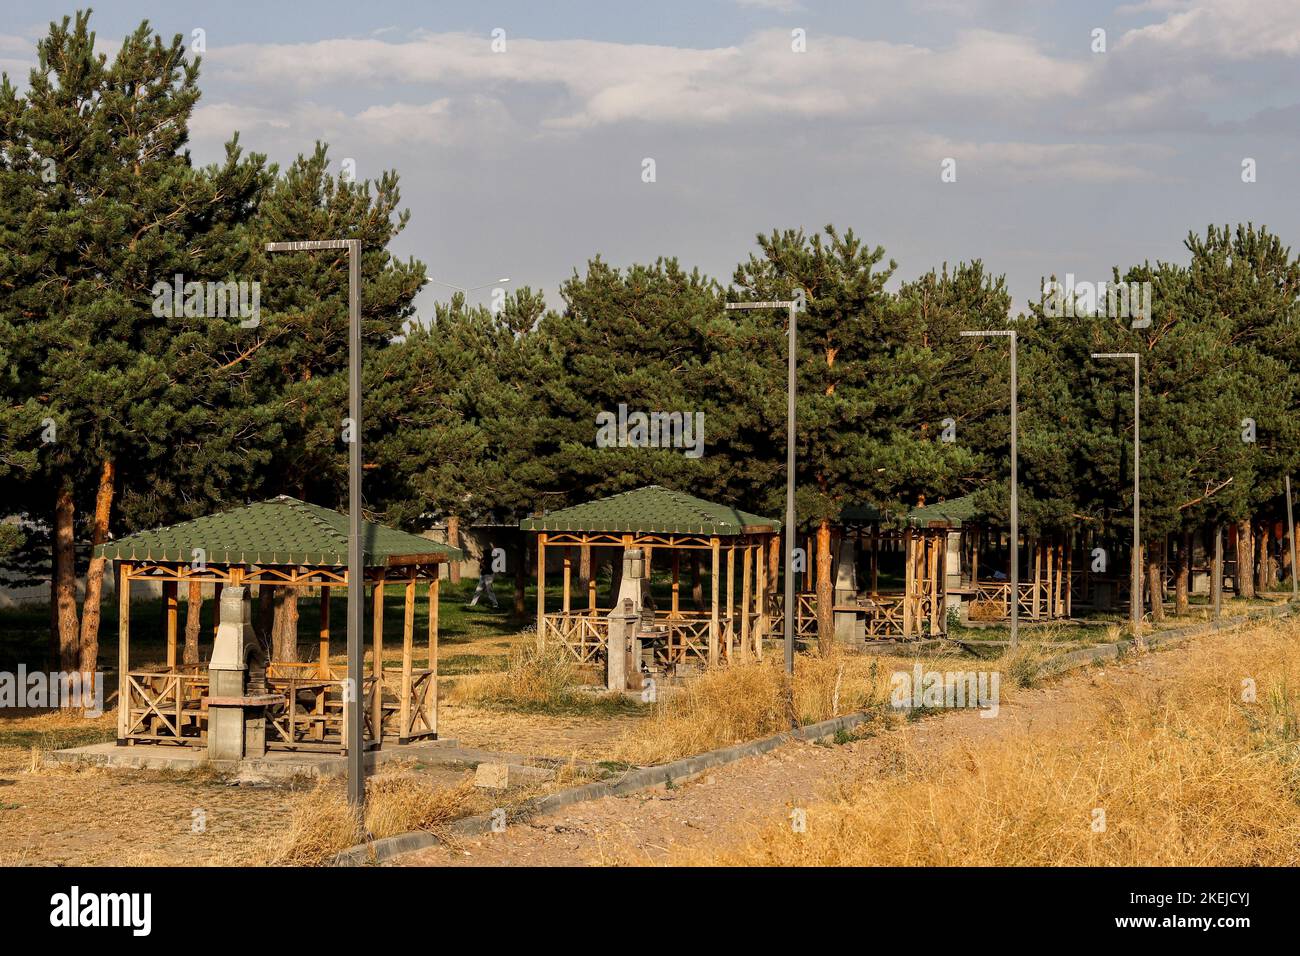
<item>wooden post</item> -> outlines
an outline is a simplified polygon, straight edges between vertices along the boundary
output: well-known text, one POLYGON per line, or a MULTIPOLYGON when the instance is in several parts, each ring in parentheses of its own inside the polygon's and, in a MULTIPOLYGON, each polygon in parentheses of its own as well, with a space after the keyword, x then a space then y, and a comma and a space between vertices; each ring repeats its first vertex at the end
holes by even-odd
POLYGON ((399 743, 407 741, 411 728, 411 698, 413 675, 414 618, 416 595, 416 585, 415 568, 412 567, 409 572, 404 598, 403 645, 402 656, 401 696, 399 704, 399 718, 400 724, 398 732, 399 743))
POLYGON ((428 604, 428 668, 430 672, 428 689, 425 700, 427 723, 436 740, 438 725, 438 641, 439 619, 439 578, 436 572, 429 585, 428 604))
POLYGON ((1050 540, 1043 545, 1044 555, 1046 589, 1045 600, 1045 616, 1050 619, 1055 617, 1055 580, 1054 576, 1055 548, 1054 542, 1050 540))
POLYGON ((1034 539, 1031 546, 1034 558, 1034 579, 1032 617, 1037 620, 1040 616, 1040 588, 1042 565, 1042 552, 1041 543, 1034 539))
POLYGON ((381 743, 383 738, 382 717, 382 704, 384 680, 382 659, 383 647, 383 620, 385 575, 381 569, 373 585, 372 595, 373 599, 372 643, 373 651, 372 673, 374 677, 374 685, 372 705, 372 724, 373 740, 377 743, 381 743))
POLYGON ((980 529, 976 528, 972 531, 971 565, 970 582, 972 587, 976 587, 978 583, 979 563, 980 529))
POLYGON ((904 639, 911 636, 914 609, 913 602, 914 588, 913 533, 909 527, 904 533, 904 590, 903 613, 903 635, 904 639))
POLYGON ((671 613, 673 617, 679 616, 680 610, 680 551, 675 548, 672 551, 672 560, 671 571, 672 575, 671 596, 671 613))
POLYGON ((750 634, 751 590, 751 558, 754 553, 753 547, 747 544, 742 551, 743 568, 742 573, 741 630, 740 646, 742 659, 749 659, 751 650, 749 640, 750 634))
POLYGON ((566 616, 570 610, 571 604, 571 575, 572 565, 570 548, 565 548, 563 552, 563 596, 562 607, 566 616))
POLYGON ((728 663, 732 663, 734 659, 735 643, 735 626, 734 622, 735 596, 736 545, 734 540, 728 545, 727 558, 727 600, 726 623, 727 629, 726 642, 728 663))
POLYGON ((719 646, 719 586, 720 564, 720 539, 715 535, 711 540, 712 571, 711 576, 711 614, 709 636, 709 666, 716 666, 718 662, 719 646))
POLYGON ((930 560, 930 594, 931 608, 929 632, 932 637, 941 634, 943 611, 940 596, 940 563, 941 541, 946 542, 946 534, 941 538, 936 535, 931 535, 932 541, 930 560))
POLYGON ((328 679, 330 675, 329 659, 330 651, 330 626, 331 588, 323 585, 320 590, 320 608, 318 676, 328 679))
POLYGON ((122 562, 119 566, 118 592, 119 606, 118 702, 118 742, 123 745, 127 736, 129 713, 129 656, 130 582, 131 564, 122 562))
POLYGON ((1071 530, 1067 543, 1065 557, 1066 577, 1065 600, 1065 617, 1068 619, 1072 617, 1073 554, 1075 542, 1075 532, 1071 530))
POLYGON ((544 616, 545 612, 545 555, 547 534, 540 532, 538 536, 537 559, 537 600, 536 623, 536 645, 539 652, 543 651, 545 646, 544 616))
POLYGON ((178 581, 172 580, 164 583, 164 611, 166 643, 167 666, 169 671, 175 671, 177 663, 178 596, 178 581))

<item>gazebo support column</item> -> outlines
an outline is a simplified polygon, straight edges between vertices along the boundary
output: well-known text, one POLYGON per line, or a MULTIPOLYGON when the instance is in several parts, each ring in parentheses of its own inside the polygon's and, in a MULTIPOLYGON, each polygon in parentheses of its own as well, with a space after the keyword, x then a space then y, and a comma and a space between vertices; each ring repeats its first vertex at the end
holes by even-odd
POLYGON ((913 536, 911 529, 907 529, 904 533, 904 589, 903 612, 903 635, 904 639, 910 638, 912 632, 914 583, 913 536))
POLYGON ((383 670, 383 621, 385 576, 381 570, 373 585, 372 596, 373 606, 372 641, 373 655, 372 672, 374 680, 371 715, 372 725, 372 738, 376 744, 382 743, 383 734, 382 724, 384 675, 383 670))
POLYGON ((547 537, 544 532, 538 535, 537 560, 537 584, 536 639, 537 649, 540 653, 545 648, 545 586, 546 544, 547 537))
POLYGON ((671 612, 674 617, 678 616, 680 612, 680 553, 676 548, 672 552, 672 576, 671 599, 671 612))
POLYGON ((740 647, 742 659, 749 659, 751 652, 750 642, 751 583, 751 559, 754 553, 754 548, 747 542, 741 553, 743 565, 742 574, 741 625, 740 647))
POLYGON ((166 656, 168 671, 175 671, 177 664, 178 593, 178 581, 172 580, 164 583, 164 613, 166 640, 166 656))
POLYGON ((119 746, 126 744, 129 715, 129 652, 130 636, 130 579, 131 565, 123 562, 119 567, 118 592, 119 605, 118 704, 118 727, 117 742, 119 746))
POLYGON ((328 678, 330 674, 329 660, 330 652, 330 622, 331 588, 323 586, 320 589, 319 640, 318 676, 328 678))
POLYGON ((401 692, 399 710, 400 727, 398 733, 399 744, 407 742, 412 726, 411 699, 413 675, 414 627, 414 619, 416 592, 415 568, 411 568, 405 587, 404 605, 401 692))
POLYGON ((571 608, 571 548, 565 548, 563 552, 563 600, 562 607, 565 614, 567 615, 571 608))
POLYGON ((714 535, 711 539, 711 612, 709 636, 709 663, 711 667, 717 665, 719 652, 719 587, 720 565, 720 542, 718 537, 714 535))
POLYGON ((733 663, 735 658, 735 622, 734 618, 735 604, 735 596, 736 546, 734 542, 728 545, 727 556, 727 597, 726 620, 727 632, 726 636, 727 658, 728 663, 733 663))

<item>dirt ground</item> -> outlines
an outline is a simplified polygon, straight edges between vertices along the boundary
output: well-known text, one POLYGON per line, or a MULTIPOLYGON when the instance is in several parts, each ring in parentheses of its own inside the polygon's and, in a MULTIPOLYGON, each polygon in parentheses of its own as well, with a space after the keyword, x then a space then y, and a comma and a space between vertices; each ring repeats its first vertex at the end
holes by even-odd
POLYGON ((1117 688, 1159 681, 1211 654, 1225 642, 1242 639, 1236 634, 1201 637, 1172 649, 1081 671, 1044 687, 1017 691, 1013 702, 1003 704, 1000 716, 990 720, 969 709, 913 722, 896 719, 867 728, 858 738, 844 744, 791 743, 763 756, 745 758, 673 788, 590 801, 510 827, 505 832, 428 848, 399 857, 393 866, 530 866, 663 864, 684 851, 730 846, 752 833, 755 826, 790 815, 793 810, 830 795, 864 773, 883 771, 904 752, 935 760, 974 760, 983 741, 1021 732, 1047 734, 1057 723, 1082 716, 1099 708, 1099 695, 1089 692, 1102 684, 1117 688))

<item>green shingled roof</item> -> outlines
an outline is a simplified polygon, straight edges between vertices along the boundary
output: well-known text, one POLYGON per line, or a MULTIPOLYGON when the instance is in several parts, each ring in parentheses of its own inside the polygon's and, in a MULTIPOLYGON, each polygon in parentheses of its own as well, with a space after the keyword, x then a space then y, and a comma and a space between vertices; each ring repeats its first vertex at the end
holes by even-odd
MULTIPOLYGON (((973 494, 914 508, 905 515, 907 524, 913 527, 925 527, 935 523, 956 528, 976 517, 973 494)), ((847 524, 898 520, 902 515, 896 512, 883 512, 871 504, 845 506, 841 513, 841 522, 847 524)))
POLYGON ((730 536, 779 530, 780 522, 655 485, 637 489, 521 521, 521 530, 542 532, 553 531, 576 532, 691 534, 730 536))
MULTIPOLYGON (((96 548, 96 555, 119 560, 165 562, 192 562, 195 549, 202 549, 206 563, 217 565, 305 565, 323 567, 347 567, 348 519, 344 514, 285 496, 117 539, 96 548)), ((369 522, 362 522, 363 559, 367 567, 384 567, 418 560, 425 563, 462 558, 461 551, 425 538, 369 522)))

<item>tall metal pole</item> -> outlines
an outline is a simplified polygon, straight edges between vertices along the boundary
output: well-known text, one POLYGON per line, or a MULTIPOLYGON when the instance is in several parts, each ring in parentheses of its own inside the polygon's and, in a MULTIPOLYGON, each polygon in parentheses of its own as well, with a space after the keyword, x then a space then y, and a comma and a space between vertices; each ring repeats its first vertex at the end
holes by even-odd
POLYGON ((796 302, 788 302, 788 365, 787 388, 787 470, 786 491, 784 609, 784 656, 786 674, 793 674, 794 664, 794 634, 795 608, 793 562, 796 520, 795 507, 795 453, 797 314, 796 302))
MULTIPOLYGON (((358 809, 364 805, 365 797, 364 743, 361 704, 363 682, 364 586, 364 565, 362 551, 361 477, 362 473, 362 400, 361 396, 362 350, 360 307, 360 240, 347 240, 349 260, 349 415, 352 420, 352 440, 349 446, 349 508, 347 641, 348 675, 351 682, 351 693, 346 705, 348 733, 347 749, 349 802, 358 809)), ((381 667, 380 661, 375 661, 376 671, 381 667)), ((376 738, 381 730, 374 728, 376 738)))
POLYGON ((1010 441, 1011 463, 1010 508, 1011 538, 1010 587, 1011 621, 1010 648, 1014 653, 1018 648, 1019 604, 1019 563, 1018 454, 1018 393, 1017 336, 1013 330, 1010 335, 1011 429, 1010 441))
POLYGON ((297 252, 327 250, 346 250, 348 254, 349 282, 349 323, 348 346, 349 416, 352 425, 349 446, 349 506, 347 634, 348 681, 344 688, 347 764, 347 797, 360 814, 365 799, 364 734, 361 706, 363 680, 364 591, 364 567, 362 541, 361 488, 362 460, 361 437, 362 407, 361 395, 362 351, 360 307, 360 240, 354 239, 269 242, 265 247, 267 252, 297 252))
MULTIPOLYGON (((1134 640, 1141 644, 1140 626, 1142 613, 1141 606, 1141 560, 1140 537, 1140 367, 1138 355, 1134 354, 1134 447, 1133 451, 1134 471, 1132 585, 1131 617, 1134 640)), ((1158 599, 1154 580, 1152 586, 1153 602, 1158 599)))
POLYGON ((1288 525, 1288 532, 1291 560, 1290 573, 1292 584, 1293 601, 1300 600, 1300 581, 1297 577, 1297 549, 1296 545, 1293 506, 1290 475, 1287 475, 1285 480, 1286 490, 1288 525))

